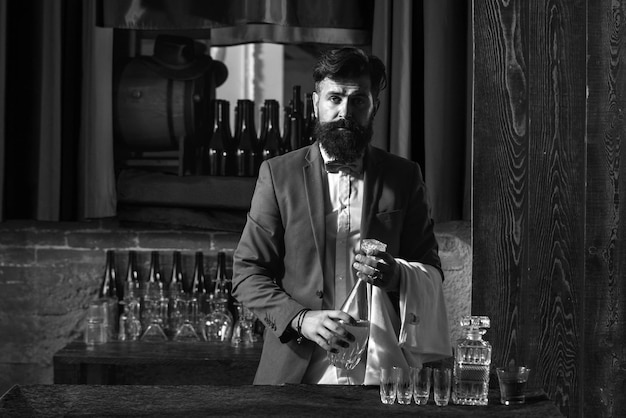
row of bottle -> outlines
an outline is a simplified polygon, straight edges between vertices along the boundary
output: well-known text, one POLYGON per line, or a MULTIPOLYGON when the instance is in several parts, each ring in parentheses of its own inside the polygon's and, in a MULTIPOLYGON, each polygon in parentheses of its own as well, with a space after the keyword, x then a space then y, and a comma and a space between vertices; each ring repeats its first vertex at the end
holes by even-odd
POLYGON ((267 98, 260 110, 261 120, 261 128, 258 134, 255 125, 254 101, 244 99, 238 100, 235 110, 235 134, 231 134, 230 121, 230 104, 227 100, 217 99, 212 101, 213 115, 213 127, 208 138, 202 138, 196 146, 195 175, 254 177, 258 174, 259 166, 263 160, 300 148, 313 142, 313 131, 315 120, 313 109, 312 94, 307 93, 302 101, 300 86, 294 86, 292 98, 289 105, 284 108, 284 120, 282 132, 279 123, 279 101, 267 98))
MULTIPOLYGON (((251 344, 258 338, 260 324, 248 310, 231 297, 230 293, 232 285, 226 269, 226 254, 220 251, 217 256, 217 265, 214 281, 205 275, 203 252, 196 252, 191 283, 186 282, 182 264, 182 254, 178 251, 173 252, 171 273, 167 281, 161 273, 160 259, 158 251, 152 251, 150 257, 150 266, 147 280, 140 280, 136 253, 129 250, 126 277, 123 282, 117 280, 114 251, 110 250, 106 254, 106 264, 97 302, 100 306, 105 307, 104 324, 99 325, 106 330, 105 340, 136 341, 210 341, 231 342, 235 345, 244 344, 251 344)), ((89 315, 85 336, 87 343, 91 329, 97 329, 90 319, 89 315)))

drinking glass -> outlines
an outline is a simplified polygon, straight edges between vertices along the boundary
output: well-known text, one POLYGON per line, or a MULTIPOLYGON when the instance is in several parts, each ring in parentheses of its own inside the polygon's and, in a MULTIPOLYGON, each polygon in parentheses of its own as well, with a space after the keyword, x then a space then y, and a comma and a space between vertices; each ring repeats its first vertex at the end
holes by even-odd
POLYGON ((451 382, 451 369, 447 368, 437 368, 433 370, 434 383, 433 385, 434 399, 437 406, 446 406, 449 401, 451 382))
POLYGON ((416 404, 421 405, 427 405, 430 394, 431 384, 431 379, 432 369, 429 367, 420 367, 422 368, 411 367, 411 371, 413 382, 413 394, 416 404))
POLYGON ((146 289, 146 294, 144 298, 144 307, 142 319, 145 319, 146 327, 140 339, 141 341, 150 342, 158 342, 167 341, 168 339, 164 331, 163 325, 167 319, 167 312, 169 301, 165 298, 161 292, 154 288, 154 287, 146 289))
POLYGON ((380 396, 382 404, 391 404, 395 403, 396 399, 396 373, 394 368, 381 368, 380 373, 380 396))
POLYGON ((505 405, 520 404, 525 403, 525 391, 530 369, 526 367, 521 366, 519 367, 496 368, 497 372, 500 390, 501 393, 500 398, 501 403, 505 405))
POLYGON ((396 377, 395 384, 395 388, 397 400, 398 404, 410 404, 413 394, 413 388, 410 370, 410 368, 394 367, 394 372, 396 377))
POLYGON ((250 311, 244 307, 241 303, 237 302, 234 304, 238 314, 233 330, 231 340, 231 345, 235 347, 246 346, 250 346, 254 344, 253 331, 253 323, 250 315, 250 311))
POLYGON ((108 307, 106 302, 98 301, 97 302, 91 303, 88 308, 87 322, 84 334, 84 340, 87 345, 91 346, 97 344, 101 344, 106 343, 108 339, 107 326, 108 307))
POLYGON ((140 319, 140 302, 138 298, 125 298, 122 304, 123 310, 119 319, 119 326, 118 341, 137 341, 140 337, 142 332, 140 319))
POLYGON ((200 341, 201 339, 194 325, 193 319, 194 315, 197 315, 197 299, 189 296, 181 295, 176 300, 176 308, 173 314, 176 319, 175 321, 177 324, 174 334, 173 340, 179 342, 191 342, 200 341))

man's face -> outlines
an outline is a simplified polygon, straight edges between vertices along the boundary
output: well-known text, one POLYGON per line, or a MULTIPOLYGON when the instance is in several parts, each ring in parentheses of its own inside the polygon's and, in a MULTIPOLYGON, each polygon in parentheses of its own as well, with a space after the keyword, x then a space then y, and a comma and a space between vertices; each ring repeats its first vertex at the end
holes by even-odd
POLYGON ((313 92, 313 103, 317 121, 314 134, 328 153, 332 158, 347 161, 352 161, 360 156, 371 139, 373 118, 378 107, 378 100, 373 99, 370 80, 366 75, 355 79, 331 79, 327 78, 321 81, 318 88, 319 92, 313 92))

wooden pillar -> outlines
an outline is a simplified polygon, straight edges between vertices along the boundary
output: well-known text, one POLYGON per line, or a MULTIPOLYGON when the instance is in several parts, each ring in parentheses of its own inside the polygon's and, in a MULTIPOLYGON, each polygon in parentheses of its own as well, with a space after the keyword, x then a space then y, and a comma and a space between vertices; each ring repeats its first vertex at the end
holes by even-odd
POLYGON ((626 54, 621 46, 625 37, 621 28, 626 1, 616 1, 474 0, 473 5, 474 50, 473 281, 473 313, 491 316, 492 328, 486 337, 493 343, 495 367, 514 361, 532 367, 531 385, 542 386, 566 416, 617 416, 624 411, 624 294, 623 268, 626 261, 619 215, 625 211, 619 199, 624 181, 620 187, 620 140, 624 135, 623 115, 624 75, 620 61, 626 54))

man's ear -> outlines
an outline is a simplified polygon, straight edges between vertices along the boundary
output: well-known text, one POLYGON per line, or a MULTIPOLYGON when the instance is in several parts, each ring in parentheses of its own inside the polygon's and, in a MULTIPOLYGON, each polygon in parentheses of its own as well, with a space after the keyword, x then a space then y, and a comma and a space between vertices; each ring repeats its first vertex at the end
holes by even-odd
POLYGON ((313 107, 314 113, 316 119, 319 119, 318 114, 319 96, 316 91, 313 91, 312 96, 313 107))
POLYGON ((380 106, 380 99, 377 98, 374 104, 374 108, 372 116, 373 118, 376 115, 378 110, 380 106))

